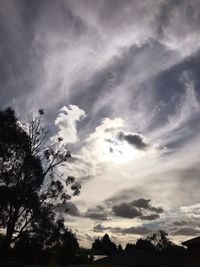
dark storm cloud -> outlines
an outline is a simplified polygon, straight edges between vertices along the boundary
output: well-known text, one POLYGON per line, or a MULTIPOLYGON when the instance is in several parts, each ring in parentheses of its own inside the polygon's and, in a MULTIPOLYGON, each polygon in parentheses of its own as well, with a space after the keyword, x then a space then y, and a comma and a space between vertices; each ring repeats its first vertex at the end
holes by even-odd
POLYGON ((112 210, 113 214, 116 216, 127 218, 138 218, 142 220, 154 220, 160 217, 159 214, 164 212, 164 210, 160 207, 155 207, 150 204, 150 201, 152 200, 141 198, 130 202, 125 202, 115 205, 113 205, 112 210))
POLYGON ((95 226, 94 225, 93 231, 96 232, 101 232, 108 231, 112 233, 121 234, 127 234, 140 235, 147 234, 151 232, 151 230, 147 228, 142 226, 140 227, 131 227, 127 228, 115 227, 106 227, 100 224, 99 224, 95 226))
POLYGON ((141 135, 137 134, 126 133, 122 131, 118 134, 118 139, 121 141, 125 140, 126 142, 140 150, 144 150, 148 148, 149 144, 146 143, 141 135))
POLYGON ((193 228, 189 227, 185 227, 178 229, 171 232, 171 235, 177 236, 181 235, 179 236, 194 236, 200 234, 200 229, 193 228))
POLYGON ((93 220, 109 220, 108 215, 108 213, 103 206, 99 205, 98 205, 94 208, 89 208, 83 215, 83 217, 89 218, 93 220))

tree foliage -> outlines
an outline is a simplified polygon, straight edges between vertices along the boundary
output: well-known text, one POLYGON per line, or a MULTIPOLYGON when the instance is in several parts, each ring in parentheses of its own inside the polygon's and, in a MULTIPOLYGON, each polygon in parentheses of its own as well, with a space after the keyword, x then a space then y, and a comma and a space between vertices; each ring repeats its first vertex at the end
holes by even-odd
POLYGON ((141 239, 141 238, 137 240, 135 246, 136 249, 140 249, 145 250, 151 252, 155 252, 156 250, 155 246, 147 239, 141 239))
POLYGON ((64 203, 72 197, 78 195, 80 191, 80 185, 75 181, 74 177, 66 177, 58 172, 58 167, 64 164, 71 157, 70 153, 62 142, 62 137, 56 137, 52 138, 49 131, 42 125, 42 117, 44 113, 41 109, 36 117, 30 115, 28 121, 24 124, 19 123, 12 108, 8 108, 4 111, 0 110, 0 203, 0 228, 5 230, 5 236, 4 249, 9 248, 12 242, 16 241, 24 233, 34 234, 39 231, 43 230, 52 232, 58 217, 55 209, 58 204, 64 203))
POLYGON ((154 246, 157 251, 162 251, 168 247, 170 247, 174 244, 169 240, 167 232, 163 231, 164 230, 159 230, 159 231, 152 234, 147 237, 147 241, 148 241, 154 246))
POLYGON ((49 261, 53 261, 62 264, 72 263, 76 258, 79 253, 79 245, 75 235, 70 231, 64 227, 64 220, 58 220, 54 225, 54 226, 51 230, 49 229, 45 231, 44 230, 37 232, 33 235, 28 232, 24 232, 14 245, 13 252, 16 260, 22 263, 48 263, 49 261))
POLYGON ((101 240, 96 238, 92 245, 92 250, 93 254, 100 255, 112 255, 116 254, 120 251, 121 253, 121 247, 119 247, 119 251, 115 243, 111 241, 109 235, 107 234, 105 234, 101 240))
POLYGON ((179 246, 172 242, 169 238, 167 232, 163 231, 164 230, 160 230, 158 231, 153 233, 143 239, 141 238, 138 239, 135 244, 132 244, 128 243, 125 248, 125 252, 131 255, 132 252, 137 249, 142 250, 144 250, 150 253, 155 253, 153 254, 161 255, 166 257, 173 262, 183 260, 187 255, 185 248, 181 246, 179 246))

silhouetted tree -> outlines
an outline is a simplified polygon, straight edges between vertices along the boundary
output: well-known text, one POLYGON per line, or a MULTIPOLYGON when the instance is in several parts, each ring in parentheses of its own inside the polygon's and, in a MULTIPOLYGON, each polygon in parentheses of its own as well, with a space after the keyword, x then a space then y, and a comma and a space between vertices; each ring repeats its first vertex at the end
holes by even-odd
POLYGON ((65 177, 56 172, 57 167, 64 163, 71 155, 62 141, 62 137, 57 137, 52 139, 49 133, 42 125, 42 121, 41 117, 45 113, 40 109, 38 117, 29 116, 28 122, 24 125, 20 124, 15 115, 14 111, 10 107, 4 111, 0 111, 0 203, 0 227, 6 230, 3 248, 6 254, 12 242, 16 241, 24 232, 33 232, 40 227, 43 229, 51 228, 56 219, 55 206, 61 203, 64 203, 73 196, 79 194, 80 190, 80 186, 73 177, 65 177), (66 187, 70 185, 70 191, 66 194, 66 187))
POLYGON ((140 249, 152 252, 155 252, 156 250, 156 249, 152 243, 147 239, 141 239, 141 238, 137 240, 135 246, 136 249, 140 249))
POLYGON ((45 231, 43 228, 42 233, 38 228, 39 232, 32 233, 28 232, 24 232, 16 242, 13 251, 14 256, 17 261, 24 264, 27 263, 31 264, 35 263, 46 264, 50 261, 57 262, 61 264, 71 263, 76 261, 76 257, 80 254, 79 251, 79 245, 75 235, 70 231, 65 228, 63 220, 60 220, 55 223, 45 231))
POLYGON ((79 253, 79 245, 75 235, 70 231, 66 230, 65 231, 62 236, 59 244, 55 247, 56 252, 56 261, 61 264, 73 263, 76 261, 76 257, 78 257, 79 253))
POLYGON ((22 264, 28 263, 29 264, 37 262, 44 258, 43 244, 40 241, 40 240, 36 238, 38 237, 32 236, 27 232, 23 232, 20 237, 15 243, 15 245, 13 251, 14 255, 14 259, 22 264))
POLYGON ((120 243, 117 248, 118 253, 122 253, 123 251, 123 249, 120 243))
POLYGON ((91 249, 93 254, 96 255, 104 255, 104 252, 103 245, 100 239, 95 239, 93 243, 92 242, 92 247, 91 249))
POLYGON ((106 255, 112 255, 117 254, 118 250, 117 252, 117 247, 115 243, 111 241, 109 235, 107 234, 105 234, 102 239, 102 241, 103 249, 106 255))
POLYGON ((125 252, 128 252, 134 249, 135 249, 135 244, 127 243, 125 247, 125 252))
POLYGON ((101 240, 97 239, 96 238, 92 245, 92 252, 97 255, 113 255, 118 253, 118 250, 116 244, 110 240, 110 238, 108 234, 105 234, 101 240))
POLYGON ((147 240, 151 242, 151 244, 157 249, 155 250, 161 251, 168 247, 172 246, 174 244, 169 240, 168 235, 165 231, 161 230, 160 230, 157 232, 152 234, 147 237, 147 240))

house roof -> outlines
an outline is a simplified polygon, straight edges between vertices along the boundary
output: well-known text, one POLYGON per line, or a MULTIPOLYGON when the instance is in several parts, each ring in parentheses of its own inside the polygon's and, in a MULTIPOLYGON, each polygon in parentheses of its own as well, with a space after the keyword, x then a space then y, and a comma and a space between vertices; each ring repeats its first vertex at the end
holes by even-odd
POLYGON ((107 257, 96 261, 96 264, 117 265, 123 265, 142 266, 144 265, 145 266, 150 263, 153 265, 151 266, 158 266, 162 265, 163 266, 167 266, 168 262, 169 261, 165 258, 158 255, 157 254, 148 252, 144 250, 134 249, 130 254, 124 253, 107 257))
POLYGON ((182 245, 186 246, 195 245, 200 245, 200 236, 193 238, 189 240, 182 242, 182 245))

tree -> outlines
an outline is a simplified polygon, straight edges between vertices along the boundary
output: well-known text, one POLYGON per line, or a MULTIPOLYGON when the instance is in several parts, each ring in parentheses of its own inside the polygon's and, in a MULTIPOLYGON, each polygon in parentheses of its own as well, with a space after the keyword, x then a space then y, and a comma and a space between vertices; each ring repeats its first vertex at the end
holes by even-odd
POLYGON ((136 245, 131 243, 127 243, 125 247, 125 252, 130 252, 135 249, 135 247, 136 245))
POLYGON ((168 236, 167 232, 163 231, 164 230, 159 230, 159 231, 148 236, 146 241, 148 241, 153 245, 155 249, 158 253, 167 257, 173 264, 176 262, 180 262, 185 259, 186 255, 187 257, 186 249, 182 247, 177 245, 171 241, 170 240, 168 236))
POLYGON ((104 252, 106 255, 112 255, 117 254, 118 250, 117 252, 117 247, 115 243, 111 241, 109 235, 107 234, 105 234, 102 239, 102 243, 104 252))
POLYGON ((120 243, 117 248, 118 252, 118 253, 122 253, 123 251, 123 249, 120 243))
POLYGON ((136 249, 140 249, 152 252, 155 252, 156 250, 153 244, 147 239, 141 239, 141 238, 137 240, 135 246, 136 249))
POLYGON ((71 156, 65 145, 62 141, 61 137, 52 138, 48 130, 42 126, 42 117, 44 113, 41 109, 36 117, 30 115, 27 123, 23 125, 19 123, 14 112, 10 107, 5 110, 0 112, 0 200, 0 227, 6 230, 3 249, 7 252, 12 242, 16 241, 24 232, 34 233, 38 228, 45 229, 49 229, 58 219, 54 208, 59 204, 64 203, 72 197, 78 195, 80 191, 80 185, 76 183, 74 177, 66 177, 58 172, 58 167, 65 163, 71 156), (66 190, 70 185, 70 190, 66 190))
POLYGON ((56 248, 56 261, 61 264, 73 263, 78 255, 80 248, 77 240, 76 237, 71 231, 65 230, 65 231, 62 236, 61 241, 56 248))
POLYGON ((94 255, 103 255, 104 253, 103 247, 102 243, 100 239, 95 239, 93 243, 92 242, 92 247, 91 249, 94 255))
POLYGON ((107 234, 105 234, 101 240, 96 238, 92 245, 92 250, 94 254, 99 255, 113 255, 118 253, 118 250, 116 244, 111 241, 109 235, 107 234))
POLYGON ((173 245, 173 243, 169 240, 168 235, 165 231, 161 230, 160 230, 157 232, 152 234, 147 237, 147 240, 151 242, 155 248, 156 250, 161 251, 173 245))

